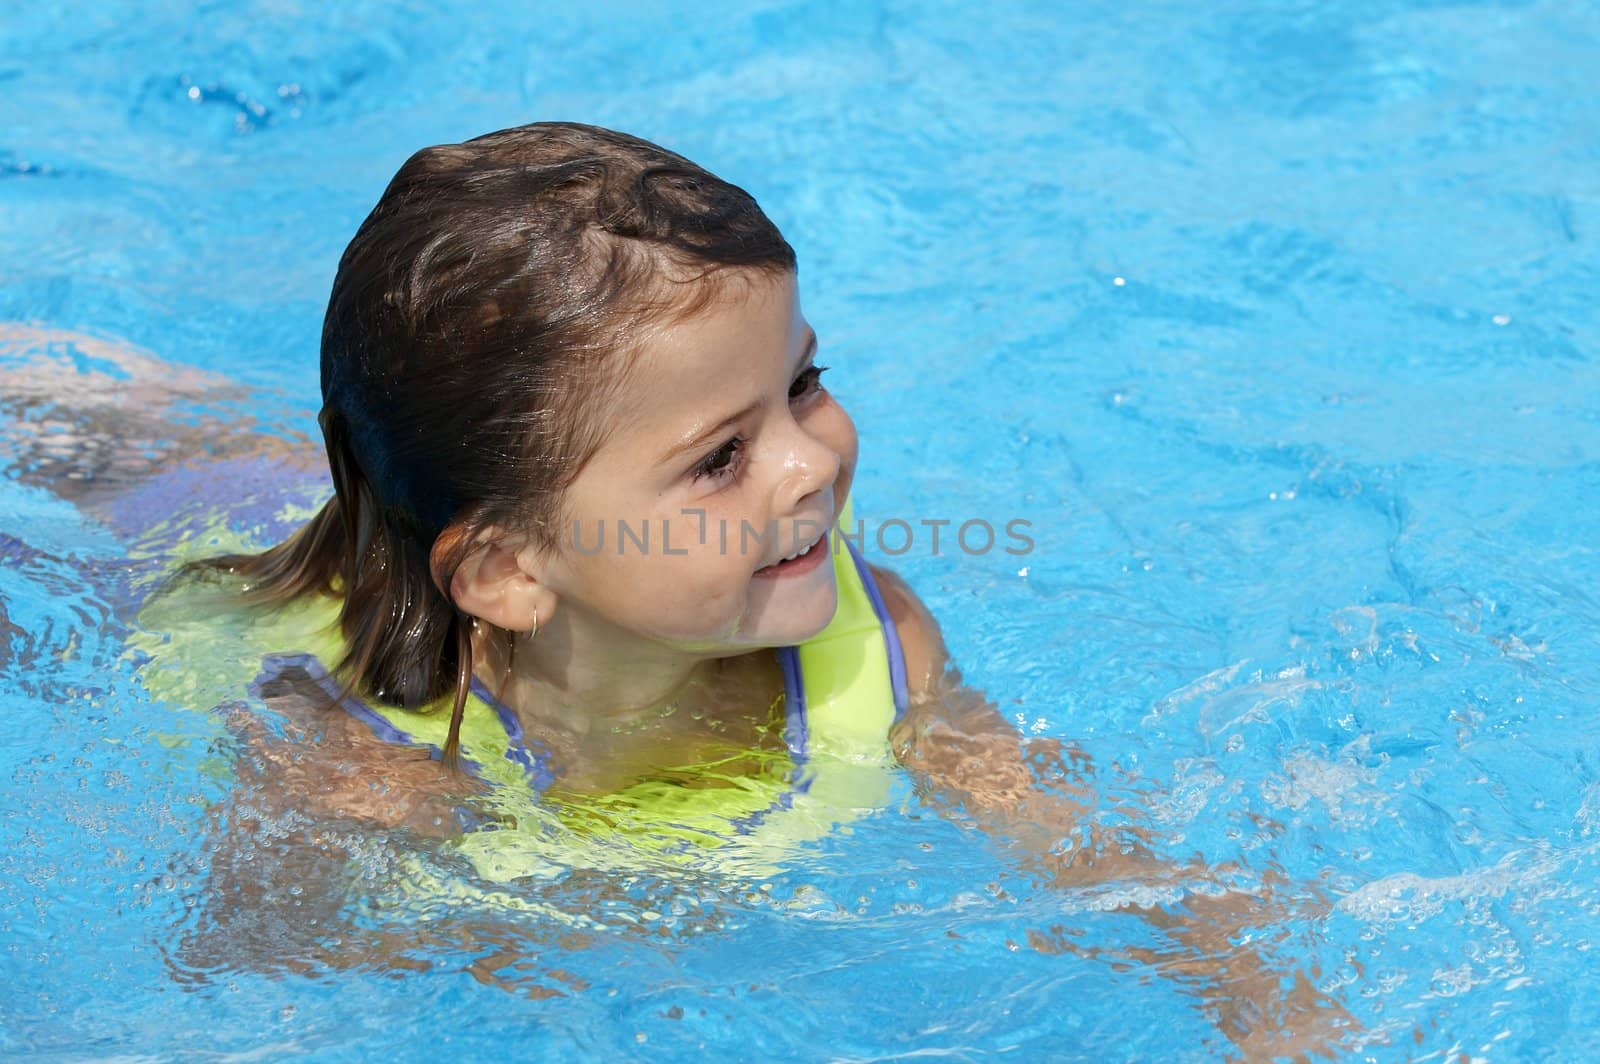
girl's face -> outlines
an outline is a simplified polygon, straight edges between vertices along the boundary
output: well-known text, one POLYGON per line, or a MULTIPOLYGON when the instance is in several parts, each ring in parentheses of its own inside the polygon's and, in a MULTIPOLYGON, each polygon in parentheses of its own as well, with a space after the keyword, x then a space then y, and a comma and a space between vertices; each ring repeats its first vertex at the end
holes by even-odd
POLYGON ((715 655, 800 642, 817 633, 834 615, 836 590, 829 550, 844 549, 830 529, 848 492, 857 456, 857 436, 850 418, 820 383, 816 336, 801 313, 794 277, 745 273, 716 280, 722 289, 710 306, 682 321, 654 326, 645 333, 613 399, 613 419, 608 437, 568 490, 558 548, 540 569, 571 623, 618 643, 641 640, 660 647, 715 655))

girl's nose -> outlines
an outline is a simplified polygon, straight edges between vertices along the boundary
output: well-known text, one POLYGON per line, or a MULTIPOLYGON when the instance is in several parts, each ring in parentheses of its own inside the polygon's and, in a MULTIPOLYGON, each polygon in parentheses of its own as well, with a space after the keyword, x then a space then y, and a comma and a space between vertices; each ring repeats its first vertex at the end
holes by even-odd
POLYGON ((832 486, 838 478, 842 460, 840 455, 819 438, 794 425, 792 438, 784 462, 784 470, 778 502, 780 512, 793 512, 803 508, 808 497, 832 486))

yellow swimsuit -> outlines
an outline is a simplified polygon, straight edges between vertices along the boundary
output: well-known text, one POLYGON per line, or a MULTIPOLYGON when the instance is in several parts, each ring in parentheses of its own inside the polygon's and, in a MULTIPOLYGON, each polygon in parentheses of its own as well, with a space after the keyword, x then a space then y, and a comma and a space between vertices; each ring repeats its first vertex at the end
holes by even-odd
MULTIPOLYGON (((784 751, 738 750, 718 762, 667 768, 611 794, 587 797, 547 794, 555 783, 543 745, 523 734, 517 716, 474 680, 464 713, 460 744, 465 765, 489 787, 472 805, 481 818, 451 844, 489 884, 550 875, 575 867, 638 871, 696 868, 748 876, 767 876, 800 846, 883 804, 889 791, 887 731, 906 706, 906 684, 899 637, 869 570, 856 548, 834 528, 828 538, 839 593, 835 616, 819 634, 799 646, 777 649, 784 685, 784 751)), ((317 598, 292 604, 248 631, 246 643, 262 649, 252 692, 258 696, 275 681, 296 673, 318 684, 333 701, 343 688, 322 663, 340 657, 336 600, 317 598)), ((347 694, 339 703, 384 740, 429 748, 438 756, 448 729, 450 698, 416 711, 363 702, 347 694)), ((170 654, 162 653, 146 671, 154 693, 193 705, 217 688, 218 676, 196 686, 192 671, 169 667, 170 654)), ((212 632, 204 618, 147 617, 159 644, 180 639, 191 648, 212 632)), ((445 890, 435 882, 412 886, 431 895, 445 890)))

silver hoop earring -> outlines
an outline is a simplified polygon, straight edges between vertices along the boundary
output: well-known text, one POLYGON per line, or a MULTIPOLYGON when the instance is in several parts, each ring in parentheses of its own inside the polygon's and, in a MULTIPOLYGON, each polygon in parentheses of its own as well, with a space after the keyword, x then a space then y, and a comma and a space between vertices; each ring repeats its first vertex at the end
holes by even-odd
POLYGON ((536 606, 533 611, 532 623, 530 629, 526 634, 525 638, 530 641, 536 636, 539 626, 539 614, 536 606))

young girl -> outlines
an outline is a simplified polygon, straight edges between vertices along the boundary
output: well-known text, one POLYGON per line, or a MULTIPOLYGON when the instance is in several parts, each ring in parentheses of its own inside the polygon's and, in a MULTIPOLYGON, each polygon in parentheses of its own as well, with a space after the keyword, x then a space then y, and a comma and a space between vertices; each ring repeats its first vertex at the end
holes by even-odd
MULTIPOLYGON (((342 257, 324 325, 321 422, 336 494, 298 533, 263 554, 227 556, 205 564, 238 575, 249 598, 293 605, 291 644, 274 648, 256 685, 274 705, 332 703, 359 724, 343 741, 381 772, 408 766, 408 786, 372 790, 365 772, 335 803, 376 802, 367 815, 387 820, 459 785, 458 768, 490 785, 506 821, 536 794, 573 824, 626 823, 632 846, 663 854, 721 847, 822 794, 838 806, 778 835, 813 834, 871 797, 870 777, 843 766, 884 760, 894 720, 932 689, 944 666, 936 626, 912 593, 891 575, 867 566, 839 524, 857 463, 854 425, 822 384, 816 337, 798 306, 794 252, 748 195, 675 154, 623 134, 577 125, 539 124, 417 153, 399 172, 342 257), (438 757, 432 780, 419 780, 410 747, 438 757)), ((504 836, 473 840, 503 851, 504 836)))
MULTIPOLYGON (((760 873, 789 858, 797 846, 885 800, 893 753, 918 778, 1015 846, 1031 868, 1063 885, 1126 878, 1178 890, 1209 872, 1155 863, 1136 828, 1102 832, 1058 745, 1022 741, 948 665, 935 621, 902 581, 861 559, 847 508, 858 455, 854 425, 823 384, 817 339, 798 306, 794 252, 748 195, 671 152, 614 131, 552 122, 420 151, 401 168, 342 256, 323 328, 321 422, 335 493, 295 534, 263 553, 235 553, 189 567, 264 605, 245 628, 253 691, 287 721, 280 733, 243 714, 240 779, 310 815, 450 837, 484 885, 522 882, 555 866, 709 868, 714 875, 760 873)), ((1282 916, 1268 884, 1242 895, 1215 884, 1177 904, 1140 909, 1173 943, 1172 970, 1199 983, 1231 1038, 1254 1052, 1302 1051, 1322 1044, 1344 1014, 1302 977, 1289 981, 1253 948, 1233 945, 1241 926, 1282 916)), ((153 690, 168 663, 217 641, 212 621, 172 594, 146 609, 153 690)), ((261 865, 221 850, 212 877, 261 896, 261 865)), ((447 887, 410 868, 405 889, 432 896, 447 887)))

